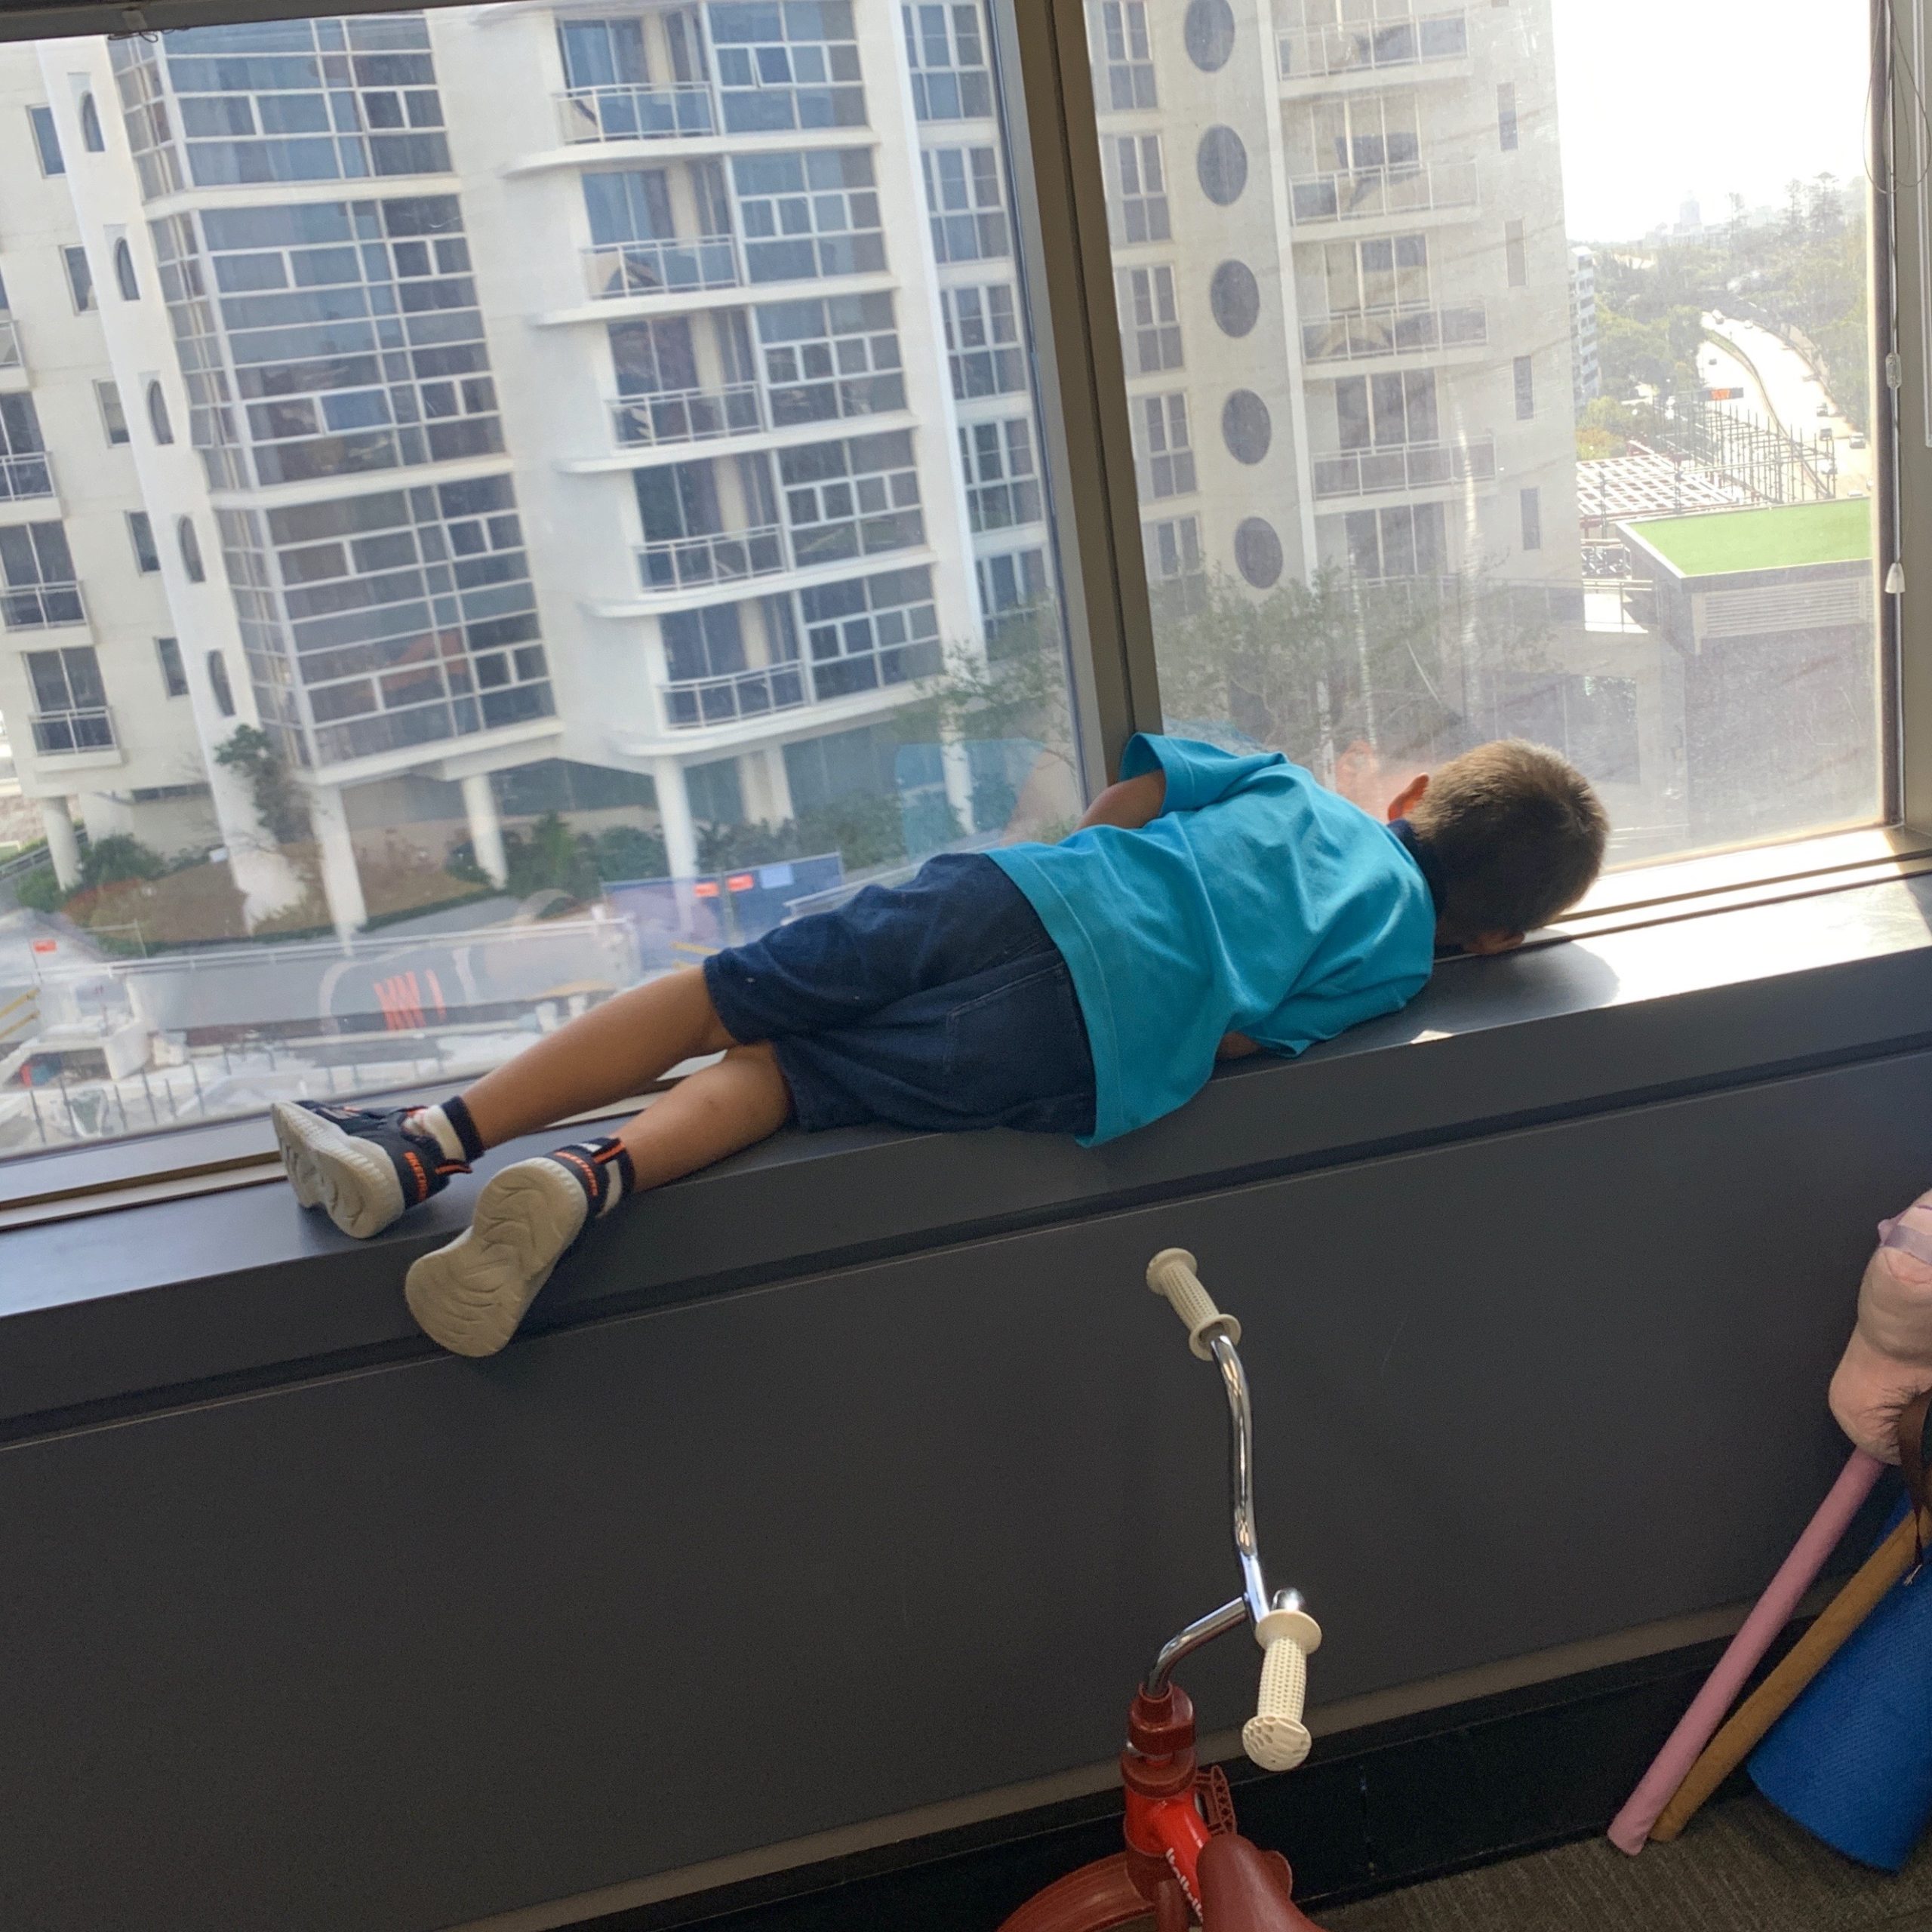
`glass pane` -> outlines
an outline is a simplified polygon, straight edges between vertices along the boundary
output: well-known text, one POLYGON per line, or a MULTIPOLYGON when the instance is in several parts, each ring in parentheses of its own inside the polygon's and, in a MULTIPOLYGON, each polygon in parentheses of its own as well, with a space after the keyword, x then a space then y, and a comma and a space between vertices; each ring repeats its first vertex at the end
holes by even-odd
MULTIPOLYGON (((980 5, 653 4, 620 11, 472 7, 59 42, 49 140, 88 153, 75 103, 91 93, 106 142, 88 160, 85 229, 65 177, 15 171, 0 229, 47 451, 0 438, 66 487, 0 521, 0 699, 24 799, 0 806, 0 856, 48 832, 49 864, 0 884, 36 921, 37 1029, 0 1097, 0 1155, 257 1109, 274 1097, 453 1090, 591 1002, 953 851, 1066 830, 1081 809, 1007 155, 980 5), (89 296, 84 232, 106 288, 111 332, 73 327, 69 286, 89 296), (134 458, 171 435, 145 496, 134 458)), ((0 48, 17 101, 42 99, 41 48, 0 48)), ((1154 145, 1136 158, 1148 223, 1165 190, 1154 145)))
POLYGON ((1429 764, 1488 738, 1524 736, 1564 750, 1598 783, 1614 823, 1614 864, 1871 822, 1881 810, 1864 146, 1870 32, 1863 6, 1758 8, 1746 33, 1733 0, 1512 0, 1512 5, 1275 0, 1245 11, 1214 0, 1156 8, 1091 0, 1088 20, 1161 688, 1169 729, 1235 746, 1277 748, 1375 813, 1429 764), (1161 157, 1158 216, 1150 216, 1148 154, 1161 157))

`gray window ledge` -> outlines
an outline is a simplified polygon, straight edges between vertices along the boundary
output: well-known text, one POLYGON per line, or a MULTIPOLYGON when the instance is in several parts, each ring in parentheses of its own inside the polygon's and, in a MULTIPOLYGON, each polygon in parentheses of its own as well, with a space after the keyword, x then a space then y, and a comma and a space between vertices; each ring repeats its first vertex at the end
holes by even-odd
MULTIPOLYGON (((1288 1063, 1260 1060, 1227 1068, 1182 1112, 1104 1148, 1007 1132, 944 1137, 872 1130, 780 1137, 622 1212, 592 1231, 546 1290, 532 1327, 556 1327, 1140 1203, 1832 1064, 1888 1056, 1932 1043, 1932 878, 1872 885, 1535 949, 1500 960, 1448 962, 1413 1006, 1288 1063)), ((382 1238, 355 1244, 295 1207, 280 1184, 242 1188, 0 1232, 0 1436, 16 1437, 426 1352, 400 1294, 408 1265, 462 1226, 474 1182, 460 1183, 382 1238)), ((544 1136, 494 1152, 480 1173, 551 1144, 544 1136)))

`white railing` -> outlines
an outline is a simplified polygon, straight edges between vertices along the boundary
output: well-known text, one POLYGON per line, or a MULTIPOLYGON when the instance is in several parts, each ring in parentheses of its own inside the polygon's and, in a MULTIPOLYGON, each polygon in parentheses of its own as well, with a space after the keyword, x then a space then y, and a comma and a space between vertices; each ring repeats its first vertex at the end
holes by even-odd
POLYGON ((1377 359, 1398 355, 1485 346, 1487 340, 1486 306, 1478 302, 1453 305, 1394 305, 1324 317, 1303 324, 1303 348, 1306 360, 1316 364, 1377 359))
POLYGON ((1298 226, 1375 220, 1440 211, 1475 210, 1479 201, 1477 171, 1472 162, 1425 165, 1419 163, 1370 168, 1296 177, 1291 183, 1291 220, 1298 226))
POLYGON ((1278 40, 1279 75, 1284 82, 1326 79, 1344 75, 1466 59, 1469 51, 1466 10, 1459 8, 1357 24, 1334 25, 1284 32, 1278 40))
POLYGON ((35 750, 45 756, 116 749, 118 744, 109 710, 101 707, 32 717, 30 721, 35 750))
POLYGON ((1467 481, 1492 481, 1496 474, 1494 437, 1484 435, 1451 444, 1418 444, 1383 449, 1350 451, 1315 458, 1312 466, 1314 494, 1317 498, 1344 497, 1434 488, 1467 481))
POLYGON ((655 593, 782 574, 791 568, 783 527, 774 524, 743 531, 648 543, 636 552, 645 590, 655 593))
POLYGON ((0 620, 8 629, 32 629, 81 624, 87 620, 79 583, 69 582, 0 588, 0 620))
POLYGON ((766 426, 760 391, 755 383, 746 383, 713 389, 695 389, 661 391, 614 400, 610 405, 614 440, 624 448, 689 443, 761 431, 766 426))
POLYGON ((693 292, 741 286, 745 280, 734 237, 725 234, 681 240, 640 240, 597 246, 585 251, 586 280, 591 295, 598 300, 672 292, 693 292))
POLYGON ((0 315, 0 368, 21 367, 23 359, 16 321, 9 315, 0 315))
POLYGON ((51 497, 54 494, 51 457, 45 451, 0 457, 0 501, 14 501, 51 497))
POLYGON ((665 85, 617 84, 571 90, 555 97, 560 131, 565 143, 656 140, 708 136, 717 131, 717 120, 709 87, 701 84, 665 85))
POLYGON ((697 729, 802 706, 810 699, 803 663, 793 661, 710 678, 669 681, 660 686, 667 728, 672 730, 697 729))

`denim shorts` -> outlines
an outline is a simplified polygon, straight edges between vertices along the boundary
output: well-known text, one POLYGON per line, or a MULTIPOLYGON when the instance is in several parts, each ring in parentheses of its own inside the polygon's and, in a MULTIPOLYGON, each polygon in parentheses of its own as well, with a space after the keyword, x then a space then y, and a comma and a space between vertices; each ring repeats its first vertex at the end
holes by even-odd
POLYGON ((1094 1074, 1084 1022, 1066 964, 1026 897, 996 864, 980 854, 941 854, 900 888, 867 888, 838 910, 800 918, 703 962, 707 987, 723 1026, 740 1042, 771 1041, 790 1088, 798 1124, 811 1131, 877 1121, 919 1129, 960 1130, 1000 1125, 1047 1133, 1091 1134, 1095 1118, 1094 1074))

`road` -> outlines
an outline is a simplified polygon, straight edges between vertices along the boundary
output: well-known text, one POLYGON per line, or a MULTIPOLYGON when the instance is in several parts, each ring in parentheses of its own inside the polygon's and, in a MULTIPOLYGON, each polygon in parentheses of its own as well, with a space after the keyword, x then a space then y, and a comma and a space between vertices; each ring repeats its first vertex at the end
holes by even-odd
MULTIPOLYGON (((1744 369, 1748 407, 1769 417, 1793 437, 1816 437, 1829 428, 1837 445, 1840 496, 1871 494, 1874 461, 1870 448, 1854 448, 1861 434, 1839 411, 1805 358, 1774 333, 1752 322, 1711 312, 1703 317, 1704 328, 1740 352, 1737 362, 1708 346, 1700 353, 1700 368, 1744 369)), ((1727 386, 1724 374, 1718 375, 1718 386, 1727 386)))

